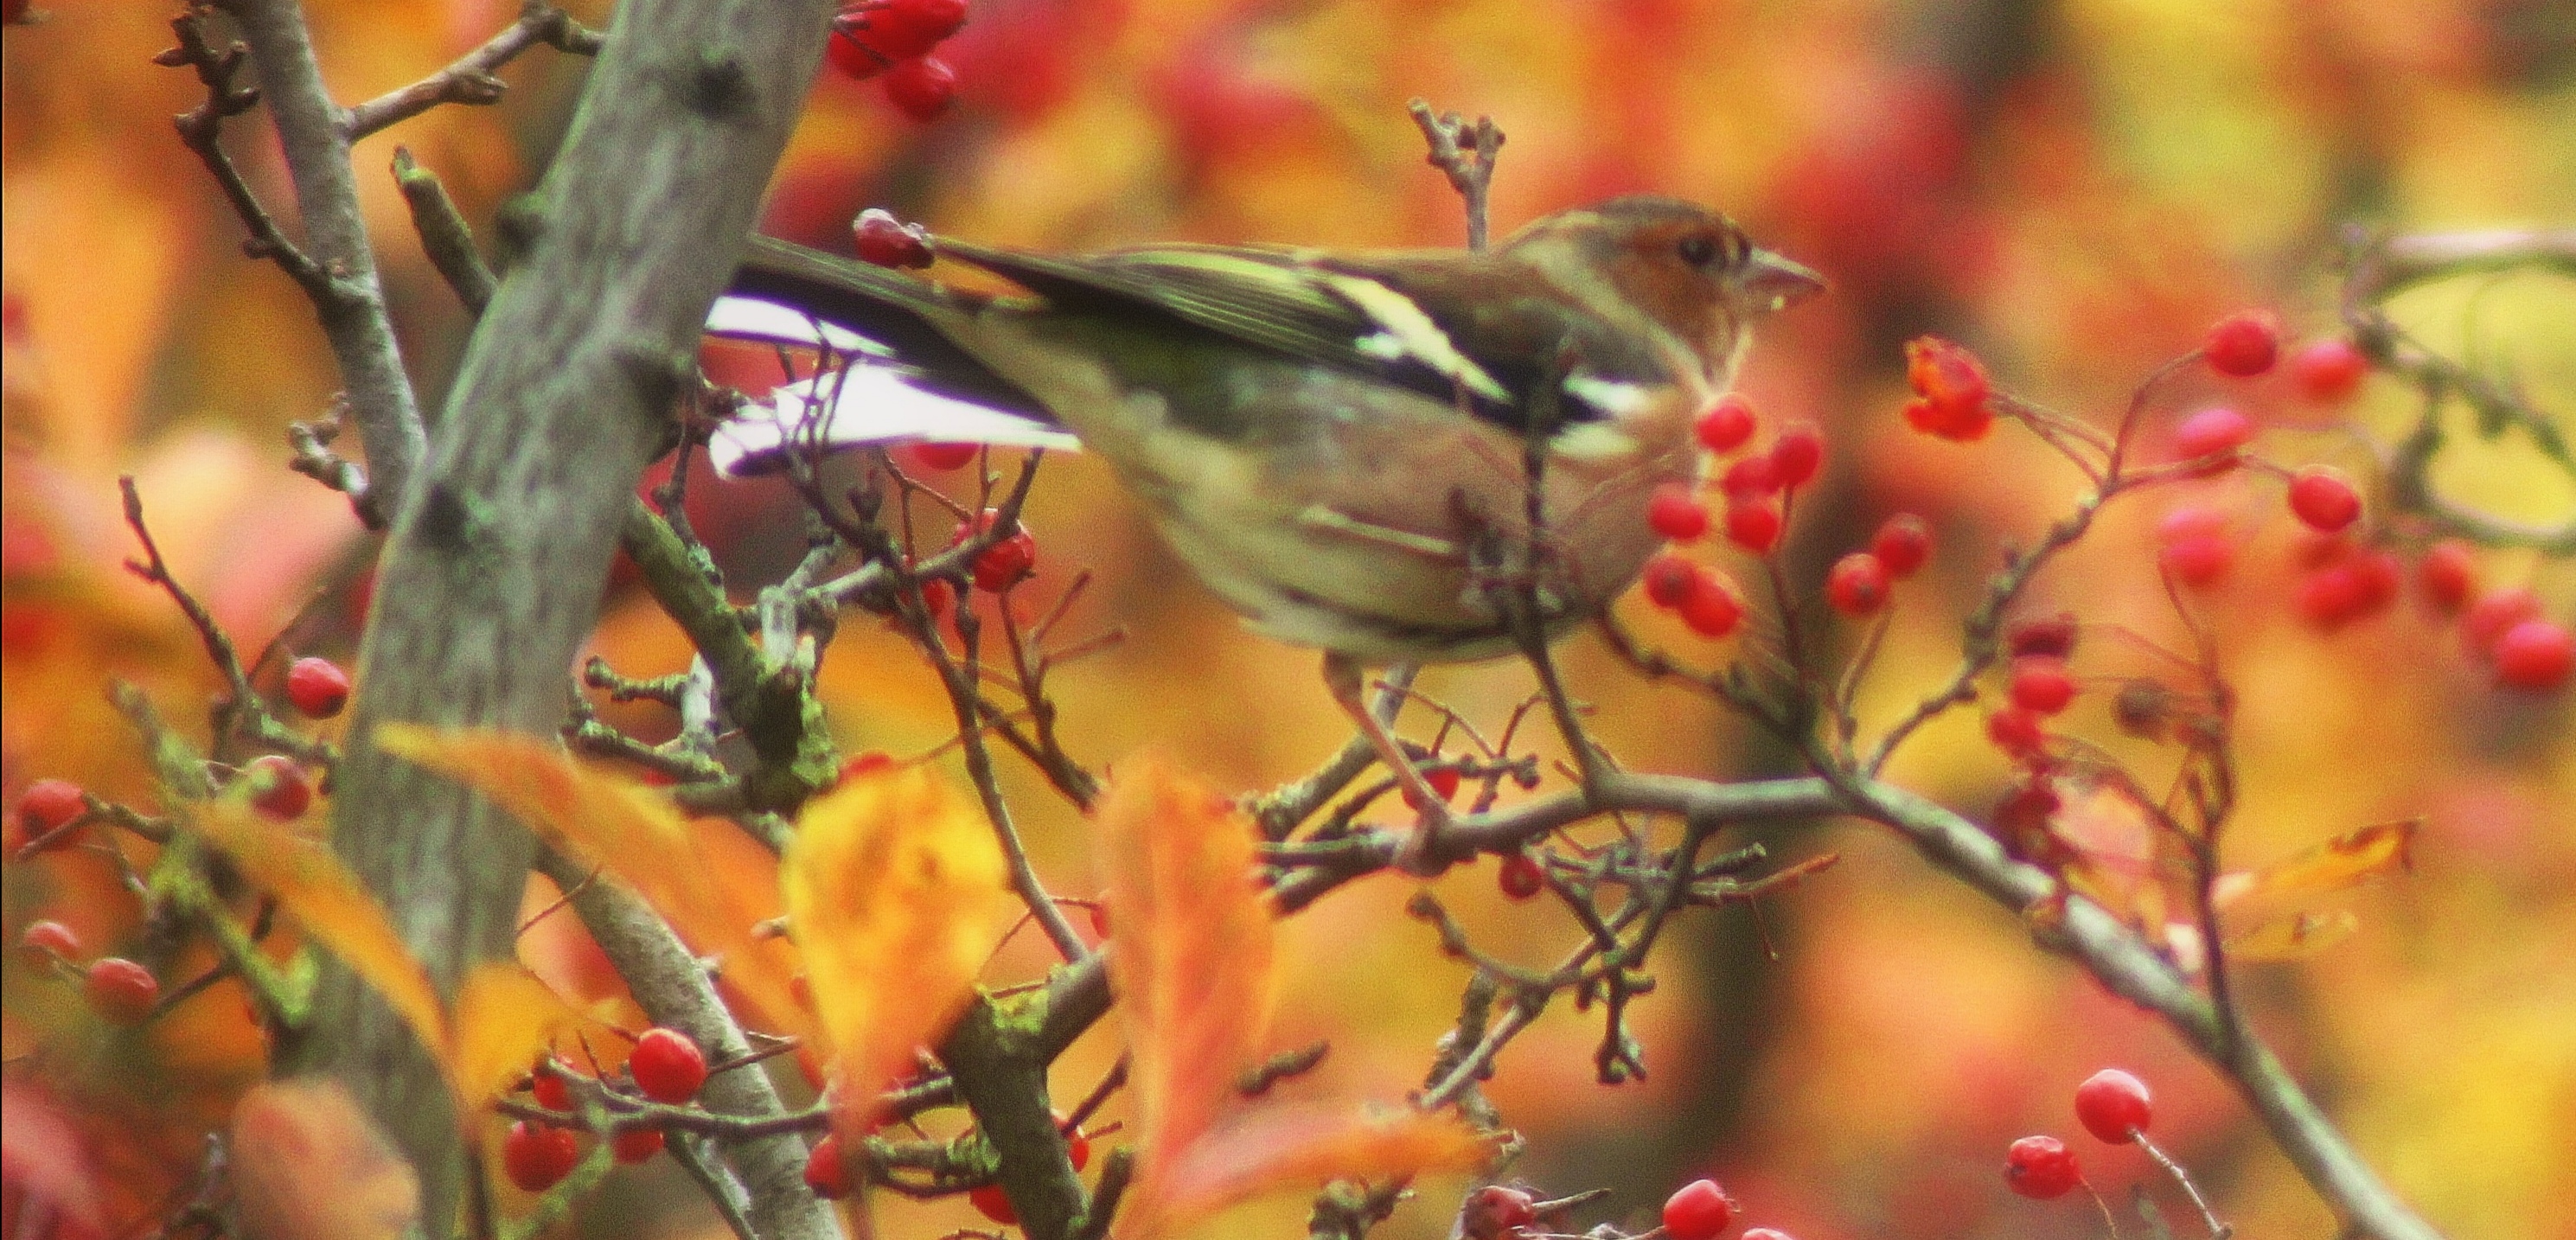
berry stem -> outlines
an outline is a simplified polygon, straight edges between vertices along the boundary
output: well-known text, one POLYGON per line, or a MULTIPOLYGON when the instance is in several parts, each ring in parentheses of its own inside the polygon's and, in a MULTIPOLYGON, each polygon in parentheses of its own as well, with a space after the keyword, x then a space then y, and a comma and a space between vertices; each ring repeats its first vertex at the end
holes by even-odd
POLYGON ((2141 1130, 2133 1128, 2130 1136, 2146 1154, 2181 1187, 2201 1216, 2212 1240, 2228 1240, 2233 1234, 2232 1226, 2222 1223, 2216 1216, 2201 1192, 2182 1166, 2164 1151, 2141 1130))
POLYGON ((2122 1234, 2116 1220, 2116 1216, 2107 1201, 2087 1179, 2079 1178, 2078 1182, 2097 1206, 2104 1220, 2112 1240, 2121 1240, 2122 1234))

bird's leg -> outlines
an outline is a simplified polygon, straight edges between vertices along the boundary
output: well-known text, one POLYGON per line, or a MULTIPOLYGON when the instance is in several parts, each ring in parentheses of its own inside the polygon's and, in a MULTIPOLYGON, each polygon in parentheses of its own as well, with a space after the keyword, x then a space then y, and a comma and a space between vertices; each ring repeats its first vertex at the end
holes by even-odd
POLYGON ((1323 665, 1324 680, 1336 701, 1357 724, 1381 762, 1387 768, 1419 815, 1418 825, 1397 852, 1395 867, 1407 873, 1426 877, 1435 870, 1428 859, 1438 834, 1453 821, 1447 802, 1431 786, 1387 726, 1368 708, 1364 698, 1365 670, 1360 661, 1339 653, 1326 653, 1323 665))

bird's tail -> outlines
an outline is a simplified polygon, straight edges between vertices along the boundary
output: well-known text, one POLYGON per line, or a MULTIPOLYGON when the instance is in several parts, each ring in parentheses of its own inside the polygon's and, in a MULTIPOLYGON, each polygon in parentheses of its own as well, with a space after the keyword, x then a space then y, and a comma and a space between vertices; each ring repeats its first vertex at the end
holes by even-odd
POLYGON ((720 472, 733 475, 777 469, 791 452, 821 452, 907 439, 1069 448, 1075 443, 1035 398, 995 373, 954 342, 945 327, 969 321, 990 299, 775 239, 754 236, 729 291, 710 312, 707 334, 814 351, 825 361, 811 377, 778 388, 768 399, 715 429, 709 455, 720 472))

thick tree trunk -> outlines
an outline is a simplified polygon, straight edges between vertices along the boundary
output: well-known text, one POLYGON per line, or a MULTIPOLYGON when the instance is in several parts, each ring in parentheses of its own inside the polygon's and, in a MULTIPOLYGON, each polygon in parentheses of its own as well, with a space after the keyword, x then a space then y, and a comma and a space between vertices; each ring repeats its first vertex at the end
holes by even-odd
MULTIPOLYGON (((572 660, 591 627, 627 502, 692 375, 699 324, 730 273, 819 60, 832 0, 623 0, 564 148, 522 217, 522 251, 480 324, 386 551, 362 658, 362 695, 337 783, 335 846, 377 894, 443 991, 476 962, 507 954, 533 844, 521 827, 456 785, 389 758, 368 744, 371 728, 389 720, 552 732, 564 719, 572 660)), ((346 1080, 423 1175, 426 1234, 449 1236, 464 1185, 457 1126, 439 1077, 420 1046, 374 995, 337 967, 327 974, 314 1024, 281 1058, 284 1072, 326 1071, 346 1080)))

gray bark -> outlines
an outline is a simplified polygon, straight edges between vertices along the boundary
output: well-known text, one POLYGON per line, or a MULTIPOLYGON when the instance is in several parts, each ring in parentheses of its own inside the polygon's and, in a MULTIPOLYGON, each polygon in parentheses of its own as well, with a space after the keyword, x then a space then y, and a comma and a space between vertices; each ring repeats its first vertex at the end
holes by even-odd
MULTIPOLYGON (((591 628, 626 504, 692 375, 699 325, 732 268, 821 55, 832 0, 629 0, 621 5, 568 138, 535 197, 519 258, 479 324, 420 473, 405 495, 381 572, 360 665, 363 690, 337 780, 334 846, 387 905, 405 939, 446 993, 472 964, 507 954, 534 843, 520 826, 456 785, 390 759, 368 743, 374 726, 395 720, 552 733, 564 719, 572 659, 591 628)), ((343 970, 327 972, 312 1026, 280 1056, 286 1071, 328 1071, 345 1080, 422 1174, 426 1232, 446 1236, 466 1187, 456 1121, 434 1066, 390 1011, 343 970)))

